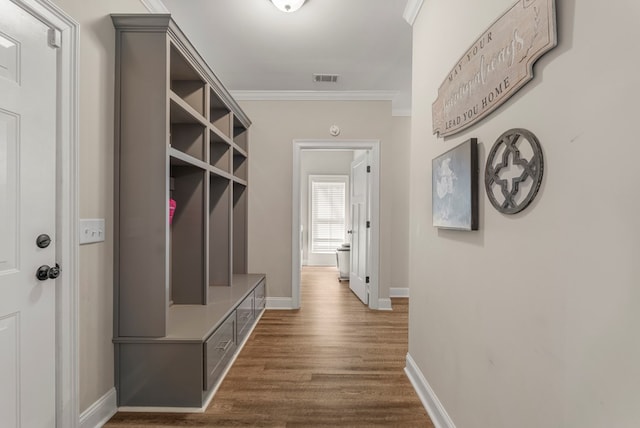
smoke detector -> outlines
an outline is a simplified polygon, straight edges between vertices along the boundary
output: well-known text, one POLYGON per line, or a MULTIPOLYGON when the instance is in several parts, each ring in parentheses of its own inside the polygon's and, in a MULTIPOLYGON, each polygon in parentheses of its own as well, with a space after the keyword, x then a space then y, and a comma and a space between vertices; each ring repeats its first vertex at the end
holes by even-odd
POLYGON ((283 12, 287 13, 291 13, 296 11, 301 8, 306 0, 271 0, 276 7, 283 12))

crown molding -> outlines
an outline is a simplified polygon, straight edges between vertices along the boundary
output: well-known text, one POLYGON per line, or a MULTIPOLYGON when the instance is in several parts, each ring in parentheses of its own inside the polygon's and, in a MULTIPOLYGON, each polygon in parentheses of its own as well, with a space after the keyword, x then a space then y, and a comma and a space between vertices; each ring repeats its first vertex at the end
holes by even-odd
POLYGON ((170 13, 167 7, 163 4, 161 0, 140 0, 141 2, 147 9, 150 13, 170 13))
POLYGON ((403 14, 403 18, 409 23, 412 27, 425 0, 408 0, 403 14))
POLYGON ((316 91, 294 90, 277 91, 263 90, 238 90, 234 91, 230 91, 233 97, 238 100, 267 101, 274 101, 278 100, 291 101, 319 101, 323 100, 340 101, 393 101, 398 93, 395 91, 316 91))
POLYGON ((399 93, 396 91, 317 91, 289 90, 281 91, 259 90, 236 90, 230 92, 233 98, 239 101, 391 101, 392 105, 392 116, 410 116, 412 111, 405 109, 398 109, 395 105, 397 97, 399 93))

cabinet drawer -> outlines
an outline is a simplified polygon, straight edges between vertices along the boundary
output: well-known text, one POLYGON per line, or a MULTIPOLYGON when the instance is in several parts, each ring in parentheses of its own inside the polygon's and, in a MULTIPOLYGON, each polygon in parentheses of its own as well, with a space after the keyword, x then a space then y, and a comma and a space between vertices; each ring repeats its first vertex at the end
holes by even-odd
POLYGON ((234 332, 236 323, 236 316, 234 311, 223 323, 209 338, 204 345, 204 362, 205 366, 204 375, 204 390, 210 389, 215 383, 218 377, 224 370, 227 363, 233 355, 237 346, 234 336, 234 332))
POLYGON ((238 342, 240 342, 246 335, 249 330, 251 325, 254 318, 254 294, 253 292, 248 295, 236 309, 237 316, 238 336, 238 342))
POLYGON ((266 290, 265 281, 262 281, 255 289, 254 293, 255 295, 255 313, 254 317, 257 317, 260 312, 265 308, 266 302, 266 290))

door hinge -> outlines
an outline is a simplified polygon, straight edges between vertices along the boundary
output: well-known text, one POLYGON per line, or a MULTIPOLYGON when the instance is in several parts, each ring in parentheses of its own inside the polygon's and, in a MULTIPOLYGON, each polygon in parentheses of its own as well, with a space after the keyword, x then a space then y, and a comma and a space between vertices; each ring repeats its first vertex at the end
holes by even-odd
POLYGON ((366 284, 370 283, 370 277, 368 276, 366 276, 365 281, 365 283, 368 283, 366 284))
POLYGON ((369 165, 367 165, 367 169, 366 172, 369 173, 371 172, 371 166, 369 165))
POLYGON ((366 221, 366 228, 370 228, 371 227, 371 223, 370 221, 366 221))

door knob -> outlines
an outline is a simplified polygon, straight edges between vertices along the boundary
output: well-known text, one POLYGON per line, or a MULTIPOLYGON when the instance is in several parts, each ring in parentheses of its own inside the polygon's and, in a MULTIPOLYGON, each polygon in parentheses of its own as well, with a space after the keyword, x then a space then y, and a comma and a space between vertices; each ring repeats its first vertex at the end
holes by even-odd
POLYGON ((44 281, 48 279, 55 279, 61 274, 61 269, 58 263, 54 267, 50 267, 47 265, 43 265, 39 267, 36 273, 36 278, 41 281, 44 281))
POLYGON ((50 268, 48 272, 48 275, 49 279, 55 279, 60 275, 61 271, 60 267, 58 263, 57 262, 55 266, 50 268))

